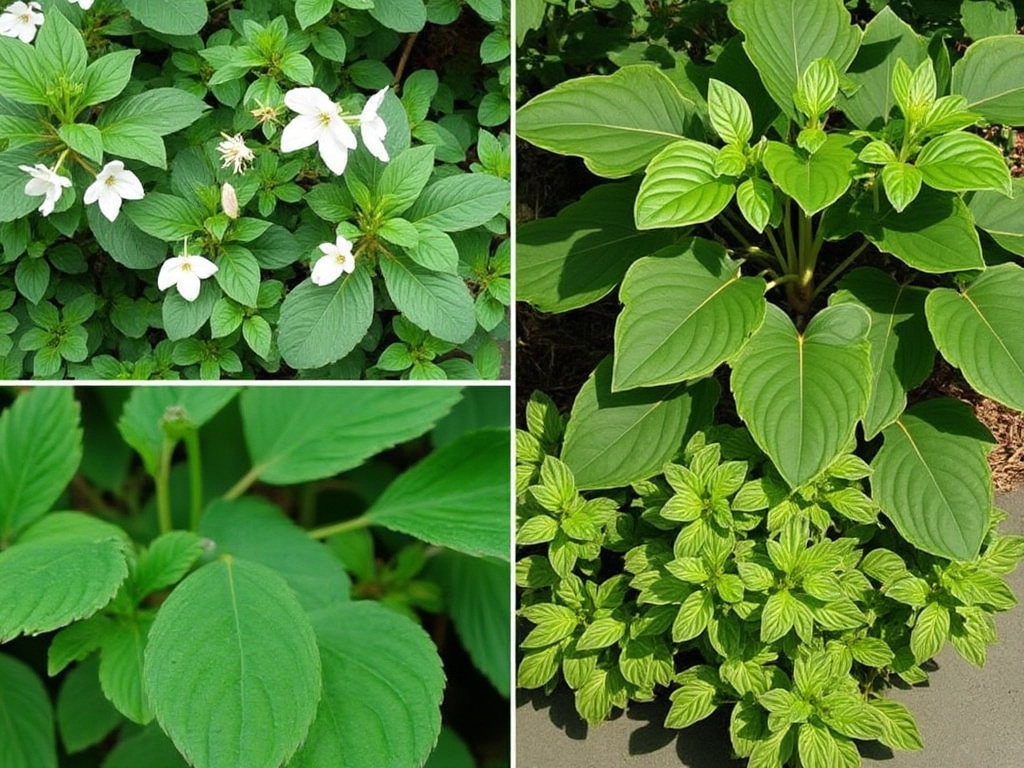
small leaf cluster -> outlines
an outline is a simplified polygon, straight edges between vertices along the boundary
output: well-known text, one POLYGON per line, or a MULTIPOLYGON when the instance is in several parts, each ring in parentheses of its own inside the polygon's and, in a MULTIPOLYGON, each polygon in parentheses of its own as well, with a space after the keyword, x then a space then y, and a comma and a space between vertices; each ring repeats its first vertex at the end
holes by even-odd
POLYGON ((999 535, 996 528, 1006 514, 992 509, 984 549, 973 561, 950 561, 914 549, 880 516, 878 507, 863 490, 872 468, 852 453, 841 454, 816 481, 792 491, 744 429, 720 426, 696 432, 657 476, 603 494, 581 493, 568 466, 557 458, 563 423, 553 403, 537 393, 529 405, 528 430, 519 433, 517 542, 524 555, 515 566, 524 631, 518 685, 550 691, 563 680, 574 692, 578 715, 593 726, 608 718, 614 709, 667 694, 672 702, 664 726, 683 729, 723 707, 729 710, 733 751, 757 768, 859 766, 861 761, 853 740, 877 740, 893 749, 920 750, 921 738, 909 709, 883 695, 892 680, 915 684, 928 680, 923 666, 950 641, 960 655, 976 666, 984 665, 987 646, 996 641, 993 616, 1017 604, 1003 577, 1024 558, 1024 537, 999 535))

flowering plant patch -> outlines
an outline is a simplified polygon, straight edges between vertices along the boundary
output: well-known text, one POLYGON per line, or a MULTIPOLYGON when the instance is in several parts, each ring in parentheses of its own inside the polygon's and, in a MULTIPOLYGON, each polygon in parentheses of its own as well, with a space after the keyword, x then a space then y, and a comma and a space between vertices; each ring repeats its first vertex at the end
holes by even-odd
POLYGON ((476 379, 498 377, 501 365, 499 342, 507 336, 509 179, 508 104, 509 12, 503 0, 448 2, 345 0, 247 0, 236 2, 110 0, 11 2, 0 13, 0 376, 103 378, 291 377, 476 379), (87 333, 85 347, 67 341, 74 327, 87 333), (59 319, 75 301, 74 323, 59 319))

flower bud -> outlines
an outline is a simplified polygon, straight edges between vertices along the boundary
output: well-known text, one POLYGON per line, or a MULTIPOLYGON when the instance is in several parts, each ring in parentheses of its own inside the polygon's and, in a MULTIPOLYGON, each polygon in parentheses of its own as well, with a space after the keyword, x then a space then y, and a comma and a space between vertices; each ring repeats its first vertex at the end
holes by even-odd
POLYGON ((221 203, 222 209, 227 216, 232 219, 237 219, 239 215, 239 204, 236 192, 233 186, 229 183, 225 182, 222 187, 221 194, 221 203))

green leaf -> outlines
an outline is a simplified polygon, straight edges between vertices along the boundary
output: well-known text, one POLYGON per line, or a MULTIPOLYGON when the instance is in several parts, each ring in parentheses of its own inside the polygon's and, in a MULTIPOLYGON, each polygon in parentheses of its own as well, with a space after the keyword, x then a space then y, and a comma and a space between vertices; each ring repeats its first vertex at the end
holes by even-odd
POLYGON ((135 594, 138 599, 177 583, 192 567, 205 551, 201 540, 196 534, 189 531, 172 531, 158 537, 139 556, 132 578, 135 594))
POLYGON ((334 6, 334 0, 296 0, 295 7, 295 11, 296 17, 302 29, 305 29, 319 21, 327 15, 334 6))
POLYGON ((78 665, 65 676, 58 695, 56 709, 57 723, 61 739, 68 754, 79 752, 103 741, 124 719, 106 698, 100 685, 98 674, 98 657, 78 665))
POLYGON ((366 459, 400 443, 420 436, 433 427, 462 396, 458 388, 359 387, 344 390, 314 387, 302 390, 300 399, 294 396, 299 390, 250 388, 243 393, 240 404, 246 443, 256 471, 262 481, 274 484, 291 484, 324 478, 361 465, 366 459))
POLYGON ((1024 65, 1024 37, 1016 35, 987 38, 971 45, 952 69, 951 93, 967 97, 967 109, 980 114, 989 122, 1016 125, 1024 124, 1024 82, 1014 74, 1024 65))
POLYGON ((784 637, 793 627, 796 613, 795 599, 788 591, 782 590, 769 595, 762 612, 760 632, 760 638, 763 643, 771 643, 784 637))
POLYGON ((936 288, 929 294, 926 304, 928 326, 943 357, 959 368, 974 389, 1017 410, 1024 410, 1024 339, 1020 332, 1020 298, 1024 289, 1024 269, 1011 262, 987 269, 968 287, 959 292, 948 288, 936 288))
POLYGON ((442 727, 437 743, 423 768, 476 768, 477 764, 470 749, 458 736, 454 731, 447 727, 442 727))
POLYGON ((851 148, 853 141, 850 136, 839 134, 829 134, 824 144, 814 154, 809 155, 804 151, 786 144, 770 141, 764 154, 764 165, 772 180, 788 195, 796 200, 808 216, 823 210, 841 197, 850 186, 857 171, 856 159, 858 154, 851 148))
POLYGON ((143 725, 152 721, 153 717, 143 685, 143 657, 152 621, 149 617, 120 618, 110 626, 104 635, 99 670, 100 682, 104 693, 119 711, 131 720, 143 725))
POLYGON ((703 589, 698 589, 687 596, 681 604, 677 615, 673 623, 671 632, 673 642, 679 643, 694 639, 704 632, 713 615, 714 603, 711 593, 703 589))
POLYGON ((688 435, 710 423, 719 392, 718 384, 709 378, 692 384, 612 393, 612 360, 606 357, 590 376, 576 397, 560 458, 571 468, 580 489, 615 488, 654 476, 674 455, 688 435))
POLYGON ((265 358, 270 357, 272 346, 272 331, 269 324, 263 317, 256 315, 242 320, 242 331, 243 337, 250 348, 260 357, 265 358))
POLYGON ((887 198, 897 213, 901 212, 916 198, 920 191, 924 175, 916 166, 905 163, 892 162, 886 164, 881 171, 881 178, 887 198))
POLYGON ((562 209, 556 217, 521 223, 517 229, 517 299, 529 302, 544 312, 562 312, 588 305, 607 295, 621 280, 630 264, 638 258, 652 253, 672 242, 673 233, 660 230, 641 232, 635 228, 632 209, 637 187, 632 183, 601 185, 587 191, 580 200, 562 209))
POLYGON ((859 768, 861 761, 856 748, 848 739, 835 736, 828 727, 810 721, 799 725, 798 738, 798 746, 801 764, 805 768, 859 768), (846 744, 846 748, 841 747, 842 742, 846 744))
POLYGON ((391 0, 386 3, 375 2, 369 12, 372 17, 385 27, 400 33, 413 33, 418 32, 426 25, 427 13, 423 0, 391 0))
POLYGON ((369 600, 335 606, 317 613, 313 620, 323 664, 323 699, 307 739, 288 768, 318 768, 329 765, 343 765, 347 768, 379 768, 384 757, 398 765, 420 765, 426 760, 440 732, 440 706, 444 685, 444 676, 437 650, 427 633, 411 621, 369 600))
MULTIPOLYGON (((203 228, 204 215, 202 209, 194 202, 171 195, 151 191, 144 199, 132 202, 124 207, 125 212, 134 224, 145 233, 162 240, 172 242, 180 240, 203 228)), ((110 150, 116 154, 117 150, 110 150)))
POLYGON ((854 659, 862 664, 880 669, 889 665, 894 660, 894 654, 886 642, 878 638, 865 637, 855 641, 849 646, 854 659))
POLYGON ((517 136, 541 148, 560 154, 582 157, 590 170, 600 176, 619 179, 643 167, 666 146, 693 133, 696 126, 696 107, 660 69, 649 65, 625 66, 611 75, 582 77, 564 82, 532 99, 517 112, 517 136))
POLYGON ((963 0, 960 7, 961 22, 968 37, 976 41, 987 37, 1003 35, 1014 35, 1017 30, 1017 18, 1015 10, 1012 4, 1004 3, 999 0, 963 0))
MULTIPOLYGON (((839 74, 833 61, 828 58, 820 58, 812 61, 800 76, 794 96, 795 106, 805 115, 816 120, 830 110, 834 103, 839 90, 839 74)), ((816 149, 809 149, 812 153, 816 149)))
POLYGON ((33 670, 24 663, 5 654, 0 654, 0 765, 12 768, 57 768, 53 716, 49 695, 33 670))
POLYGON ((69 147, 87 158, 99 163, 103 161, 103 140, 100 132, 95 126, 86 124, 65 124, 59 128, 58 135, 69 147))
POLYGON ((747 179, 740 183, 736 190, 736 202, 743 216, 752 227, 759 232, 763 232, 779 205, 776 199, 773 185, 764 179, 755 177, 747 179))
POLYGON ((0 92, 7 98, 20 103, 44 105, 48 103, 46 88, 47 80, 35 46, 26 45, 17 39, 0 35, 0 92))
POLYGON ((814 316, 802 335, 778 307, 770 306, 763 325, 742 350, 733 367, 732 380, 738 411, 758 445, 769 455, 788 484, 795 488, 814 478, 834 460, 853 436, 855 425, 864 415, 868 402, 871 370, 868 337, 870 318, 863 309, 847 304, 827 308, 814 316))
POLYGON ((206 23, 208 17, 206 0, 164 0, 156 4, 148 0, 124 0, 124 5, 131 14, 145 26, 155 31, 170 35, 191 35, 199 32, 206 23))
POLYGON ((457 232, 484 225, 507 208, 510 198, 510 187, 508 181, 482 173, 450 175, 426 187, 404 217, 419 227, 429 226, 444 232, 457 232))
POLYGON ((228 296, 246 307, 256 307, 261 277, 260 266, 252 252, 240 245, 230 244, 224 247, 221 255, 217 262, 218 270, 215 274, 217 282, 228 296))
POLYGON ((77 471, 82 457, 82 431, 80 427, 80 407, 74 398, 71 388, 34 388, 18 396, 12 405, 0 415, 0 499, 0 540, 8 540, 21 529, 46 513, 61 495, 77 471))
POLYGON ((199 534, 212 540, 217 554, 233 556, 271 568, 287 582, 305 610, 310 612, 349 600, 350 581, 342 563, 330 553, 324 545, 312 539, 285 516, 278 507, 260 498, 249 497, 232 501, 216 500, 205 509, 199 528, 199 534))
POLYGON ((84 75, 84 86, 82 101, 84 106, 94 105, 109 101, 119 95, 127 85, 131 77, 134 61, 141 51, 133 49, 115 51, 99 58, 88 65, 84 75))
POLYGON ((840 289, 829 299, 832 304, 852 303, 862 307, 871 316, 871 328, 868 336, 871 348, 871 367, 872 373, 869 403, 862 421, 866 439, 872 439, 885 427, 892 423, 906 407, 906 394, 924 382, 932 371, 935 348, 925 317, 925 299, 928 294, 927 289, 899 284, 888 274, 874 268, 867 267, 854 270, 843 277, 839 284, 840 289))
POLYGON ((738 0, 729 6, 729 20, 745 35, 744 48, 757 69, 766 88, 776 102, 790 118, 796 119, 797 114, 793 98, 801 75, 812 61, 822 58, 831 58, 840 74, 844 72, 853 60, 860 44, 861 30, 850 22, 850 15, 841 0, 738 0))
POLYGON ((684 139, 670 144, 655 156, 648 165, 635 203, 634 214, 637 229, 643 230, 667 227, 677 227, 709 221, 722 211, 732 198, 735 190, 735 181, 730 177, 720 177, 714 168, 718 150, 701 142, 684 139))
POLYGON ((294 754, 304 740, 316 713, 322 687, 320 659, 312 626, 286 582, 264 566, 228 557, 200 568, 179 585, 161 607, 150 632, 145 658, 144 676, 150 702, 160 724, 187 760, 197 768, 244 766, 251 768, 277 768, 294 754), (193 696, 197 690, 218 691, 218 696, 193 696))
POLYGON ((389 294, 397 307, 408 319, 437 338, 455 343, 466 342, 476 329, 476 316, 472 297, 464 281, 457 276, 435 272, 425 269, 401 254, 381 261, 381 268, 389 294))
POLYGON ((236 396, 239 390, 235 388, 166 387, 141 387, 133 390, 125 405, 117 426, 124 440, 140 454, 147 472, 154 476, 158 473, 160 457, 165 436, 161 422, 168 416, 184 420, 198 428, 210 420, 236 396))
POLYGON ((155 722, 137 734, 120 739, 117 744, 104 760, 102 768, 135 768, 143 764, 150 768, 188 768, 187 764, 175 748, 172 742, 155 722))
POLYGON ((883 719, 883 734, 877 738, 888 747, 908 751, 915 751, 923 748, 923 742, 912 714, 906 706, 892 699, 886 698, 869 699, 868 702, 883 719))
POLYGON ((672 704, 665 718, 664 724, 666 728, 679 729, 685 728, 711 715, 717 707, 716 697, 717 689, 712 683, 703 679, 695 678, 672 692, 670 696, 672 704))
POLYGON ((430 543, 475 555, 484 555, 505 559, 509 558, 509 531, 508 524, 509 494, 508 459, 510 450, 508 430, 482 430, 470 434, 434 452, 394 480, 377 499, 366 513, 372 523, 415 536, 430 543))
POLYGON ((152 89, 118 101, 104 109, 96 123, 104 138, 106 152, 140 160, 162 168, 166 166, 163 144, 159 137, 181 130, 191 125, 210 108, 203 100, 184 90, 170 87, 152 89), (152 152, 158 152, 155 163, 152 152))
POLYGON ((46 77, 46 86, 55 85, 62 77, 69 83, 81 82, 85 75, 88 55, 82 33, 62 14, 46 14, 47 23, 40 27, 35 43, 37 58, 40 68, 46 77))
POLYGON ((587 626, 577 641, 576 650, 581 651, 595 650, 608 647, 618 642, 624 636, 628 626, 623 622, 613 617, 597 618, 587 626))
MULTIPOLYGON (((99 531, 57 530, 44 519, 28 529, 17 543, 0 553, 0 603, 5 607, 0 619, 0 642, 5 642, 22 634, 38 634, 56 629, 94 614, 113 598, 128 572, 124 551, 125 543, 120 537, 99 531), (82 590, 82 584, 89 584, 89 590, 82 590)), ((87 517, 76 513, 65 513, 63 520, 87 517)), ((58 516, 51 515, 49 519, 59 526, 58 516)))
POLYGON ((435 148, 431 145, 407 149, 389 162, 382 173, 375 192, 381 205, 380 212, 381 216, 388 217, 398 216, 415 203, 428 182, 434 170, 435 148))
POLYGON ((303 281, 284 298, 278 328, 278 344, 282 358, 289 366, 297 369, 318 368, 341 359, 351 352, 364 337, 372 322, 374 305, 373 286, 368 269, 357 264, 355 271, 342 277, 336 286, 317 286, 310 280, 303 281))
POLYGON ((509 671, 512 656, 510 644, 511 610, 509 588, 509 564, 500 560, 472 557, 455 552, 445 551, 430 559, 426 572, 428 576, 440 584, 446 597, 447 607, 462 645, 469 653, 475 666, 482 672, 501 695, 507 698, 510 694, 509 671))
POLYGON ((1012 193, 1011 178, 1002 153, 995 145, 978 136, 962 132, 955 132, 938 137, 927 143, 917 159, 915 166, 920 172, 925 183, 936 189, 958 192, 991 189, 1003 191, 1008 197, 1012 193))
POLYGON ((1014 196, 1010 198, 999 192, 987 191, 979 192, 970 196, 968 207, 976 225, 990 235, 999 246, 1019 256, 1024 256, 1024 178, 1014 178, 1013 183, 1014 196))
POLYGON ((722 81, 711 78, 708 84, 708 103, 710 120, 716 132, 726 144, 745 145, 749 142, 753 134, 753 125, 751 111, 742 95, 732 87, 722 81))
POLYGON ((114 222, 110 222, 102 214, 98 206, 86 206, 86 218, 97 243, 117 262, 131 269, 149 269, 160 265, 167 252, 167 245, 162 241, 144 233, 132 223, 129 216, 118 216, 114 222))
POLYGON ((917 664, 921 664, 937 655, 944 645, 949 635, 950 625, 950 613, 946 607, 936 602, 929 602, 918 615, 910 639, 910 646, 917 664))
POLYGON ((616 321, 613 390, 619 391, 696 379, 713 372, 720 364, 734 354, 764 320, 765 306, 763 279, 739 275, 740 264, 729 258, 723 246, 711 241, 694 238, 634 262, 626 275, 619 295, 624 308, 616 321), (697 338, 706 340, 701 344, 692 343, 697 338))
POLYGON ((872 463, 872 495, 904 538, 917 547, 933 554, 957 560, 972 560, 977 556, 987 529, 993 494, 991 479, 986 458, 991 446, 991 435, 974 417, 969 406, 949 398, 921 402, 910 408, 892 425, 883 430, 884 444, 872 463))

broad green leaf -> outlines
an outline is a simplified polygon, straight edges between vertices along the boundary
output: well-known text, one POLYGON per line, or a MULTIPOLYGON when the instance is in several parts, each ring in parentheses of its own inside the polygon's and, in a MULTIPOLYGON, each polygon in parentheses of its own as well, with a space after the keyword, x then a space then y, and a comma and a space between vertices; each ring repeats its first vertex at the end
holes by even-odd
POLYGON ((743 216, 752 227, 759 232, 763 232, 773 215, 780 206, 776 198, 774 186, 769 182, 759 177, 747 178, 736 188, 736 202, 743 216))
POLYGON ((0 654, 0 764, 6 768, 57 768, 53 716, 49 695, 34 671, 24 663, 5 654, 0 654))
POLYGON ((87 106, 107 102, 120 95, 130 80, 134 62, 140 51, 133 49, 115 51, 99 58, 88 65, 84 77, 83 104, 87 106))
POLYGON ((101 688, 98 673, 99 657, 94 657, 84 663, 76 665, 64 678, 56 701, 56 718, 61 740, 68 754, 74 754, 103 741, 124 720, 120 714, 106 698, 101 688))
POLYGON ((165 293, 161 309, 161 314, 165 333, 170 340, 177 341, 194 336, 210 319, 215 304, 222 295, 220 288, 212 281, 205 281, 202 286, 199 297, 194 301, 187 301, 174 289, 165 293))
POLYGON ((471 173, 448 176, 426 187, 412 206, 405 214, 405 218, 419 226, 429 226, 444 232, 459 232, 483 225, 507 209, 510 198, 510 185, 504 180, 484 173, 471 173))
POLYGON ((871 439, 898 417, 906 407, 906 394, 924 382, 932 371, 935 349, 925 317, 925 299, 928 294, 927 289, 899 284, 889 275, 875 268, 867 267, 855 270, 844 277, 839 284, 840 289, 829 299, 832 304, 852 303, 862 307, 871 316, 871 328, 868 336, 871 347, 871 382, 869 404, 862 420, 866 439, 871 439))
MULTIPOLYGON (((80 619, 87 618, 106 605, 115 595, 128 574, 124 540, 103 530, 88 530, 47 525, 46 518, 25 531, 21 540, 0 553, 0 605, 5 606, 0 618, 0 644, 22 634, 33 635, 54 630, 80 619), (82 589, 83 584, 89 584, 87 591, 82 589)), ((77 513, 68 513, 60 519, 72 522, 76 518, 84 518, 92 524, 93 519, 77 513)))
POLYGON ((978 136, 962 132, 954 132, 936 138, 926 144, 916 161, 915 166, 920 172, 925 183, 937 189, 957 192, 992 189, 1002 191, 1008 196, 1012 193, 1011 178, 1002 152, 993 144, 978 136))
POLYGON ((801 112, 809 117, 816 119, 825 114, 833 105, 839 90, 839 74, 833 61, 827 57, 813 60, 800 76, 794 96, 795 105, 801 112))
POLYGON ((508 672, 512 656, 510 645, 511 613, 509 590, 509 564, 502 559, 477 558, 454 552, 442 552, 430 560, 425 571, 428 577, 440 584, 446 597, 447 609, 453 621, 461 643, 469 653, 475 666, 485 675, 498 692, 507 698, 510 694, 509 676, 508 672))
POLYGON ((390 161, 382 173, 376 189, 376 196, 382 203, 380 212, 382 216, 391 217, 400 215, 415 203, 432 175, 434 168, 435 147, 427 145, 406 150, 390 161))
POLYGON ((798 332, 789 318, 778 307, 770 306, 762 327, 748 342, 733 365, 732 384, 738 411, 758 445, 770 456, 783 477, 793 489, 814 478, 834 460, 853 436, 855 425, 864 415, 868 402, 871 372, 868 339, 870 319, 866 310, 850 305, 828 307, 814 316, 804 333, 798 332))
POLYGON ((103 141, 99 130, 94 126, 86 124, 64 124, 58 130, 58 134, 68 147, 87 158, 99 163, 103 161, 103 141))
POLYGON ((433 427, 462 398, 458 388, 401 387, 359 387, 346 389, 316 388, 247 389, 242 395, 240 404, 246 442, 255 472, 262 481, 274 484, 291 484, 324 478, 361 465, 366 459, 397 444, 420 436, 433 427))
POLYGON ((296 18, 303 30, 319 21, 327 15, 334 6, 334 0, 296 0, 295 7, 296 18))
POLYGON ((575 704, 578 715, 593 728, 608 719, 614 707, 625 707, 628 701, 626 683, 618 669, 614 667, 610 669, 596 668, 590 673, 575 692, 575 704))
POLYGON ((48 86, 53 85, 62 77, 69 82, 79 82, 84 78, 88 57, 85 42, 81 33, 62 13, 46 15, 46 21, 51 22, 40 27, 35 42, 38 63, 46 78, 48 86))
POLYGON ((1024 37, 1016 34, 986 38, 971 45, 952 69, 951 93, 967 97, 967 109, 979 113, 989 122, 1011 125, 1024 125, 1024 81, 1016 75, 1024 64, 1024 37))
POLYGON ((634 215, 637 229, 643 230, 684 226, 708 221, 722 211, 732 198, 735 190, 735 180, 730 177, 720 177, 715 170, 715 162, 718 152, 715 148, 701 142, 685 139, 670 144, 655 156, 648 165, 634 205, 634 215))
POLYGON ((894 655, 891 649, 885 641, 878 638, 864 637, 853 642, 849 647, 855 660, 862 664, 880 669, 886 667, 893 661, 894 655))
POLYGON ((1024 256, 1024 178, 1014 178, 1013 183, 1013 198, 1008 197, 1000 192, 988 191, 978 192, 969 197, 968 207, 976 225, 990 235, 999 246, 1019 256, 1024 256))
POLYGON ((721 363, 733 355, 760 325, 765 314, 764 283, 760 278, 740 276, 739 263, 729 258, 725 249, 717 243, 699 238, 693 238, 636 261, 627 272, 620 291, 620 300, 624 306, 616 322, 613 390, 619 391, 696 379, 713 372, 721 363))
POLYGON ((811 722, 805 722, 799 726, 798 737, 798 747, 801 763, 804 768, 859 768, 861 761, 856 748, 851 741, 843 737, 834 735, 828 727, 811 722))
POLYGON ((385 3, 375 2, 369 12, 372 17, 385 27, 400 33, 413 33, 418 32, 426 25, 427 11, 423 0, 391 0, 385 3))
POLYGON ((342 277, 336 285, 317 286, 310 280, 303 281, 286 296, 282 304, 278 328, 278 344, 283 361, 294 369, 318 368, 341 359, 351 352, 364 337, 372 322, 374 304, 373 287, 368 268, 357 263, 355 271, 342 277))
POLYGON ((887 198, 897 213, 902 212, 919 194, 924 177, 923 173, 915 166, 907 163, 892 162, 886 164, 881 171, 881 178, 887 198))
POLYGON ((267 567, 228 556, 198 570, 181 583, 162 606, 151 629, 145 655, 144 678, 149 700, 160 724, 189 762, 197 768, 278 768, 292 756, 305 739, 322 694, 321 662, 312 626, 286 582, 267 567), (217 691, 217 696, 195 696, 195 691, 217 691))
POLYGON ((577 641, 576 646, 577 651, 585 651, 606 648, 618 642, 626 632, 628 626, 623 622, 613 617, 605 617, 596 619, 587 626, 577 641))
POLYGON ((590 170, 600 176, 619 179, 643 167, 666 146, 684 137, 695 135, 696 105, 684 96, 664 72, 650 65, 626 66, 609 76, 589 76, 566 81, 532 99, 517 112, 517 136, 541 148, 560 154, 582 157, 590 170))
POLYGON ((442 727, 437 743, 423 768, 476 768, 476 761, 468 746, 462 741, 454 731, 447 727, 442 727))
POLYGON ((140 387, 133 391, 126 402, 117 426, 125 441, 139 452, 147 471, 155 476, 157 472, 165 434, 161 425, 166 418, 182 419, 198 428, 210 420, 238 394, 238 388, 148 387, 140 387))
POLYGON ((1006 3, 1001 0, 963 0, 960 6, 961 22, 968 37, 975 41, 988 37, 1003 35, 1014 35, 1017 30, 1017 16, 1016 11, 1011 3, 1006 3))
POLYGON ((495 557, 505 560, 509 557, 510 538, 508 516, 510 500, 509 473, 510 440, 508 429, 488 429, 471 433, 436 451, 394 480, 375 501, 366 514, 373 523, 409 534, 431 543, 471 554, 495 557))
POLYGON ((787 590, 781 590, 770 595, 767 600, 762 611, 760 631, 760 638, 763 643, 771 643, 782 638, 792 629, 795 619, 796 608, 793 596, 787 590))
POLYGON ((572 471, 580 489, 594 489, 620 487, 658 474, 665 462, 673 457, 688 435, 710 423, 720 389, 714 379, 705 379, 688 385, 680 384, 664 387, 612 393, 612 361, 607 357, 593 372, 576 397, 566 432, 561 458, 572 471))
POLYGON ((215 274, 215 279, 226 295, 246 307, 256 307, 261 277, 260 265, 250 250, 235 244, 229 244, 223 247, 222 254, 217 262, 218 270, 215 274))
POLYGON ((188 768, 187 764, 169 739, 155 722, 137 734, 121 738, 102 764, 102 768, 136 768, 140 765, 144 765, 148 768, 188 768))
POLYGON ((679 687, 670 694, 671 706, 665 718, 664 724, 666 728, 679 729, 685 728, 711 715, 717 707, 716 697, 717 691, 716 687, 702 679, 695 679, 679 687))
MULTIPOLYGON (((929 273, 943 273, 984 268, 980 239, 968 209, 959 196, 923 187, 916 199, 903 212, 898 213, 883 200, 881 211, 875 212, 868 200, 859 201, 852 211, 836 212, 835 216, 844 220, 839 224, 848 231, 860 231, 880 250, 894 255, 911 267, 929 273)), ((832 219, 828 225, 832 227, 836 219, 832 219)))
POLYGON ((848 135, 830 134, 823 145, 812 155, 792 146, 773 141, 769 142, 764 157, 764 165, 772 180, 788 195, 796 200, 807 215, 817 213, 838 200, 849 187, 857 171, 857 153, 851 148, 852 140, 848 135))
POLYGON ((462 278, 425 269, 403 255, 396 255, 381 261, 381 269, 388 292, 396 307, 411 321, 437 338, 455 343, 466 342, 474 332, 477 324, 472 296, 462 278))
POLYGON ((992 483, 986 458, 991 446, 991 435, 974 417, 969 405, 949 399, 938 399, 917 403, 883 431, 884 443, 872 463, 873 472, 871 480, 873 496, 904 538, 915 546, 933 554, 957 560, 970 560, 976 557, 987 530, 993 495, 992 483))
POLYGON ((708 85, 708 103, 710 120, 716 132, 726 144, 745 145, 749 142, 753 134, 753 125, 751 111, 742 95, 729 85, 719 80, 711 78, 708 85))
POLYGON ((208 16, 205 0, 165 0, 155 3, 150 0, 124 0, 124 4, 128 11, 145 26, 158 32, 171 35, 189 35, 197 33, 206 23, 208 16))
POLYGON ((911 635, 910 644, 916 663, 920 664, 936 656, 945 644, 949 635, 950 625, 950 612, 946 607, 936 602, 929 602, 917 616, 911 635))
POLYGON ((894 103, 890 85, 896 61, 902 59, 913 69, 927 58, 927 45, 925 41, 887 5, 865 25, 861 46, 846 75, 859 88, 847 97, 840 93, 838 104, 846 116, 859 128, 866 130, 879 128, 889 121, 894 103))
POLYGON ((641 232, 636 229, 633 216, 633 205, 637 190, 636 183, 600 185, 586 192, 580 200, 561 210, 556 217, 522 223, 517 228, 516 241, 517 299, 531 303, 543 312, 563 312, 590 304, 606 296, 621 280, 630 264, 640 257, 653 253, 671 242, 674 236, 672 232, 660 230, 641 232))
POLYGON ((152 621, 150 616, 138 617, 122 617, 111 624, 104 635, 99 668, 99 675, 103 692, 119 711, 131 720, 142 725, 149 723, 154 718, 143 686, 143 657, 152 621))
MULTIPOLYGON (((151 191, 143 200, 130 202, 123 210, 134 225, 147 234, 164 241, 176 242, 203 228, 204 212, 197 203, 179 197, 151 191)), ((117 155, 117 149, 108 148, 117 155)))
POLYGON ((233 501, 216 500, 204 510, 198 533, 212 541, 217 555, 230 555, 271 568, 288 583, 304 609, 309 612, 349 600, 350 581, 342 563, 330 553, 324 545, 312 539, 284 515, 278 507, 261 498, 247 497, 233 501))
POLYGON ((43 65, 34 46, 26 45, 16 38, 0 35, 0 93, 11 100, 25 104, 47 105, 46 78, 43 65))
POLYGON ((1006 263, 986 270, 968 287, 959 292, 948 288, 934 288, 926 301, 927 320, 936 344, 945 359, 959 368, 974 389, 1013 408, 1024 411, 1024 335, 1020 330, 1021 295, 1024 290, 1024 268, 1012 263, 1006 263))
POLYGON ((886 698, 869 699, 869 704, 880 714, 884 722, 883 735, 879 737, 879 741, 891 748, 909 751, 915 751, 923 748, 923 742, 912 714, 906 706, 892 699, 886 698))
POLYGON ((160 265, 166 256, 168 247, 166 243, 143 232, 133 224, 129 216, 124 215, 111 222, 103 216, 98 206, 86 206, 86 217, 89 227, 97 242, 116 262, 132 269, 149 269, 160 265))
POLYGON ((850 15, 841 0, 738 0, 729 6, 729 20, 745 35, 744 48, 757 69, 765 86, 776 102, 790 118, 796 119, 797 115, 793 99, 801 75, 812 61, 822 58, 831 58, 840 74, 845 72, 857 53, 861 37, 861 30, 851 23, 850 15))
POLYGON ((440 705, 445 679, 435 645, 424 631, 413 622, 371 601, 358 601, 320 611, 314 617, 317 642, 323 662, 323 696, 317 716, 302 747, 287 767, 292 768, 319 768, 330 765, 352 768, 378 768, 383 764, 420 765, 427 759, 440 731, 440 705))
POLYGON ((140 553, 132 577, 134 593, 138 599, 177 583, 192 567, 205 551, 202 541, 196 534, 189 531, 171 531, 156 538, 147 549, 140 553))
MULTIPOLYGON (((24 171, 20 170, 20 165, 33 165, 40 161, 35 149, 41 146, 36 143, 35 147, 21 147, 0 152, 0 223, 14 221, 22 218, 39 207, 43 198, 25 195, 24 191, 28 178, 24 171)), ((20 44, 20 40, 0 36, 0 56, 5 41, 20 44)), ((6 87, 1 84, 4 67, 0 58, 0 88, 6 87)))
POLYGON ((82 457, 82 431, 80 427, 80 408, 70 388, 35 388, 20 395, 0 416, 0 497, 0 541, 7 541, 21 529, 47 512, 60 496, 77 471, 82 457))

